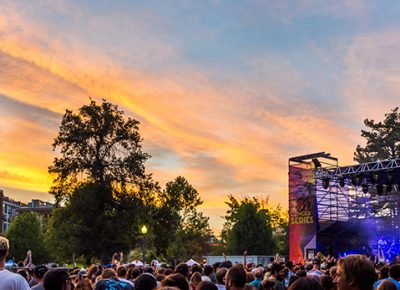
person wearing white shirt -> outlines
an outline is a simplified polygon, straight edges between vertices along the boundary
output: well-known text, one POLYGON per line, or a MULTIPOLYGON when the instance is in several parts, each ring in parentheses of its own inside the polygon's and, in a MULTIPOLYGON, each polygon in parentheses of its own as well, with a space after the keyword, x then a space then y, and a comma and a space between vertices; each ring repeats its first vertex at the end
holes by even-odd
POLYGON ((9 240, 3 237, 0 237, 0 290, 30 290, 28 282, 21 275, 13 273, 5 269, 5 260, 9 253, 9 240))

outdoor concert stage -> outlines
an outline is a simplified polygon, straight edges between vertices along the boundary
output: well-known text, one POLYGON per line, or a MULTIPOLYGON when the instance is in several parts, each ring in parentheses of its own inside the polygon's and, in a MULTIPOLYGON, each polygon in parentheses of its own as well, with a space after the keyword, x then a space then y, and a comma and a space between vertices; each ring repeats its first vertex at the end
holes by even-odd
POLYGON ((312 257, 317 251, 321 251, 324 255, 331 254, 336 256, 354 253, 360 253, 372 255, 377 255, 379 247, 387 260, 393 259, 395 255, 400 254, 400 217, 399 213, 400 197, 400 159, 375 162, 343 167, 338 166, 338 160, 327 153, 323 152, 288 159, 289 160, 289 253, 291 261, 297 261, 312 257))

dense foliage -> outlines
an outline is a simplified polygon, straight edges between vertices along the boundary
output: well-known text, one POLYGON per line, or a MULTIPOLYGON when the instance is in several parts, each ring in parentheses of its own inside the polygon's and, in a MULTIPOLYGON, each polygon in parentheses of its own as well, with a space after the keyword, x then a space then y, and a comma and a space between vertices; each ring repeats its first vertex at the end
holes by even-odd
POLYGON ((385 120, 382 122, 375 122, 374 120, 366 119, 364 121, 365 126, 369 128, 369 130, 361 130, 361 136, 366 139, 366 146, 364 147, 358 145, 354 154, 354 160, 360 163, 371 162, 379 160, 393 159, 400 158, 400 117, 399 108, 397 107, 389 113, 385 115, 385 120))
POLYGON ((61 157, 57 157, 49 168, 49 172, 55 177, 50 193, 55 197, 57 204, 64 206, 56 209, 50 222, 46 242, 55 258, 60 261, 70 259, 73 255, 83 257, 88 264, 93 257, 107 263, 114 252, 127 252, 142 245, 145 237, 147 246, 159 256, 165 256, 169 253, 174 253, 173 249, 169 249, 170 245, 183 247, 189 244, 194 245, 189 252, 174 257, 182 259, 201 253, 203 243, 208 239, 210 231, 207 218, 196 210, 202 203, 199 193, 185 178, 179 177, 167 184, 163 191, 151 175, 145 173, 145 162, 150 156, 142 151, 138 121, 131 118, 125 119, 124 114, 118 107, 104 100, 99 104, 92 100, 90 104, 82 107, 77 114, 67 109, 61 124, 60 131, 53 144, 54 150, 59 150, 61 157), (144 238, 140 233, 140 227, 145 224, 149 230, 144 238))
POLYGON ((288 254, 288 220, 287 213, 284 213, 280 206, 273 208, 268 206, 268 202, 264 200, 260 200, 256 198, 246 198, 239 200, 231 195, 226 203, 229 207, 225 220, 226 220, 222 233, 222 237, 227 246, 227 250, 228 254, 240 254, 247 250, 248 255, 270 255, 277 251, 283 254, 288 254))
POLYGON ((48 259, 48 255, 47 250, 44 244, 44 238, 41 221, 39 216, 35 214, 30 212, 26 212, 17 216, 15 220, 11 224, 5 236, 10 240, 10 251, 9 258, 10 258, 17 262, 25 259, 28 250, 31 250, 33 253, 33 263, 39 264, 44 262, 48 259))

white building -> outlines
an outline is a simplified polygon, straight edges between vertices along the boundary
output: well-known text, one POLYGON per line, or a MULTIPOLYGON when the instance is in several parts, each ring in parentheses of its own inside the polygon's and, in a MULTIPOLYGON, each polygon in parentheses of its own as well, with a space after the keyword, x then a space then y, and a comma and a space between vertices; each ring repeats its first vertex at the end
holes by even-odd
POLYGON ((0 232, 1 232, 5 233, 7 230, 10 224, 15 217, 17 213, 17 210, 22 206, 21 202, 17 202, 7 197, 5 197, 2 190, 0 190, 0 199, 1 217, 1 223, 0 232))

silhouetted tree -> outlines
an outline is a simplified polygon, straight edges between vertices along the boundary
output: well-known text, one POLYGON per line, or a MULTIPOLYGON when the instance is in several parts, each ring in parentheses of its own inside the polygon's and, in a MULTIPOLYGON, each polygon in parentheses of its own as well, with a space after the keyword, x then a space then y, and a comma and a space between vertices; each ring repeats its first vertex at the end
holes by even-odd
POLYGON ((393 159, 400 158, 400 115, 398 107, 396 107, 389 113, 385 114, 385 120, 382 122, 375 122, 374 120, 366 119, 364 121, 365 126, 369 128, 369 130, 361 130, 361 136, 367 140, 365 148, 358 145, 354 154, 354 160, 360 163, 371 162, 379 160, 393 159))

